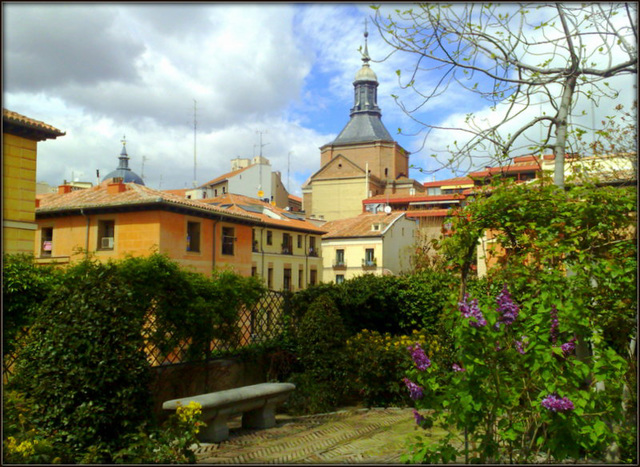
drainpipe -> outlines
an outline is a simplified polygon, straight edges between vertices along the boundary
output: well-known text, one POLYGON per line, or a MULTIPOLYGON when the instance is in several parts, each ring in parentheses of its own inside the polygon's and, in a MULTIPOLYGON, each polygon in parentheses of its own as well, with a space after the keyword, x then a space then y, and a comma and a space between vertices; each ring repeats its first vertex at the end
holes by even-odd
POLYGON ((214 220, 213 223, 213 230, 212 234, 213 238, 212 251, 212 275, 214 271, 216 266, 216 252, 215 254, 216 246, 215 242, 216 234, 215 236, 216 228, 218 222, 214 220))
POLYGON ((305 234, 304 244, 305 252, 305 283, 308 288, 309 282, 309 267, 308 263, 309 257, 309 251, 307 245, 308 234, 305 234))
POLYGON ((260 240, 261 262, 261 275, 263 280, 265 279, 264 272, 264 267, 265 263, 264 256, 265 255, 264 248, 264 231, 265 227, 261 228, 260 240))
POLYGON ((86 228, 85 249, 85 259, 88 259, 89 255, 89 233, 90 221, 90 217, 85 214, 83 210, 81 208, 80 212, 86 219, 86 228))

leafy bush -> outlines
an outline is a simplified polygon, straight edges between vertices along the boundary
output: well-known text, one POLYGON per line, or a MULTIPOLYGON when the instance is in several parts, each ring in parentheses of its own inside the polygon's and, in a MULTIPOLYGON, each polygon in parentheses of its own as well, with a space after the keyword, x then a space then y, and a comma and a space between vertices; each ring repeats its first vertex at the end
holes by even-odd
POLYGON ((35 319, 38 307, 54 288, 59 275, 57 270, 50 266, 39 266, 35 264, 33 255, 19 254, 11 255, 5 254, 3 258, 3 351, 5 355, 14 353, 16 341, 20 336, 22 331, 30 326, 35 319))
POLYGON ((172 352, 179 344, 189 342, 187 358, 192 360, 203 359, 210 355, 210 342, 214 339, 222 339, 232 346, 236 343, 238 329, 236 325, 238 314, 242 306, 250 307, 255 304, 265 289, 255 277, 246 278, 228 271, 216 271, 210 278, 198 273, 187 271, 164 255, 156 253, 148 257, 130 257, 118 263, 118 273, 132 289, 131 302, 138 310, 153 311, 156 320, 149 336, 150 342, 158 347, 165 356, 172 352))
POLYGON ((313 303, 302 319, 296 332, 297 348, 297 356, 304 370, 302 374, 293 375, 292 381, 297 384, 296 390, 290 398, 289 405, 290 410, 295 411, 307 412, 326 411, 337 406, 344 395, 348 392, 349 384, 346 367, 347 356, 344 351, 347 334, 339 314, 333 301, 327 297, 321 295, 313 303))
POLYGON ((69 269, 58 286, 43 303, 24 348, 20 351, 15 374, 11 381, 12 387, 31 396, 35 402, 31 423, 37 426, 55 442, 65 445, 72 456, 85 453, 90 446, 117 446, 122 436, 134 432, 141 423, 150 419, 151 404, 148 386, 150 373, 141 334, 143 313, 132 304, 130 289, 120 277, 114 264, 105 265, 85 261, 69 269))
POLYGON ((348 340, 346 350, 350 358, 350 370, 353 375, 354 384, 359 396, 364 404, 370 407, 406 405, 410 402, 402 381, 405 374, 411 364, 411 360, 407 352, 407 347, 417 342, 426 345, 427 337, 423 332, 414 331, 410 336, 392 336, 388 333, 382 334, 376 331, 364 330, 348 340))

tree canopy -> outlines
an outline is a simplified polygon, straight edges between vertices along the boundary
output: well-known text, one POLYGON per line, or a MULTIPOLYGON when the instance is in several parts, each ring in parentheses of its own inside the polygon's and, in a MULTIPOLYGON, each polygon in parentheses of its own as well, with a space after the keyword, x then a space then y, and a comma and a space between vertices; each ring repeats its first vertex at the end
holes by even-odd
POLYGON ((403 110, 429 133, 436 129, 458 130, 469 136, 463 141, 456 141, 448 148, 450 156, 445 166, 458 166, 466 161, 471 165, 472 156, 482 151, 499 162, 507 160, 512 152, 526 150, 532 153, 552 150, 555 157, 554 184, 564 186, 564 157, 571 149, 571 138, 582 131, 597 131, 578 119, 582 114, 589 121, 586 109, 577 105, 580 101, 598 106, 603 99, 625 98, 629 107, 635 98, 615 88, 611 81, 621 76, 637 74, 637 5, 629 3, 499 4, 486 3, 446 4, 422 3, 407 9, 396 9, 392 12, 375 5, 374 24, 395 53, 409 54, 416 57, 408 76, 397 70, 401 88, 415 91, 418 100, 411 103, 394 96, 403 110), (445 95, 470 91, 488 101, 493 112, 485 119, 468 112, 463 125, 453 127, 423 120, 421 113, 427 104, 445 95))

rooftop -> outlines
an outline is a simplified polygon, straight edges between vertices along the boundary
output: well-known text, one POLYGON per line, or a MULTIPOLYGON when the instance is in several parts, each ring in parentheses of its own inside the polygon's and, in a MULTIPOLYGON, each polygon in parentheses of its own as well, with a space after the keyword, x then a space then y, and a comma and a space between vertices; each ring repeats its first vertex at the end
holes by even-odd
POLYGON ((60 136, 64 136, 66 133, 44 122, 30 118, 13 111, 3 108, 3 132, 20 136, 38 141, 42 141, 48 139, 54 139, 60 136))

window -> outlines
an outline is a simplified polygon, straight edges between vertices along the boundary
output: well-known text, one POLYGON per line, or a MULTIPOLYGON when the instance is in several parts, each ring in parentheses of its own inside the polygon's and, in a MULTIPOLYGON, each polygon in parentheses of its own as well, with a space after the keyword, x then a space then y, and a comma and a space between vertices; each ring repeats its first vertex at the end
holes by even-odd
POLYGON ((345 261, 344 260, 344 250, 342 249, 337 249, 336 252, 336 265, 344 265, 345 261))
POLYGON ((282 240, 282 254, 292 254, 292 238, 291 234, 283 233, 282 240))
POLYGON ((216 189, 214 189, 214 197, 217 197, 218 195, 218 190, 216 189))
POLYGON ((365 260, 369 263, 373 263, 375 259, 374 256, 374 249, 370 248, 369 248, 365 250, 365 260))
POLYGON ((270 289, 274 288, 273 287, 273 268, 269 266, 268 270, 267 283, 267 287, 270 289))
POLYGON ((207 193, 208 192, 204 191, 202 193, 202 197, 204 200, 207 196, 207 193))
POLYGON ((283 280, 283 290, 288 291, 292 290, 291 289, 291 276, 292 276, 290 268, 286 268, 284 269, 283 280))
POLYGON ((198 222, 187 222, 186 251, 196 252, 200 252, 200 230, 201 224, 198 222))
POLYGON ((112 220, 98 220, 98 241, 97 250, 113 250, 114 246, 114 226, 115 222, 112 220))
POLYGON ((303 287, 303 271, 301 268, 298 272, 298 289, 302 289, 303 287))
POLYGON ((267 237, 266 242, 267 240, 267 245, 272 245, 273 240, 272 236, 273 237, 272 231, 268 230, 267 231, 267 237))
POLYGON ((297 248, 301 248, 302 246, 302 235, 298 235, 297 238, 297 248))
POLYGON ((257 276, 257 268, 256 266, 252 266, 251 272, 251 276, 253 277, 257 276))
POLYGON ((222 254, 227 255, 234 255, 234 243, 235 239, 234 236, 234 227, 222 227, 222 254))
POLYGON ((344 283, 344 275, 340 274, 337 274, 335 280, 336 284, 340 284, 344 283))
POLYGON ((312 285, 316 285, 317 281, 317 270, 315 269, 311 269, 310 271, 309 284, 312 285))
POLYGON ((222 188, 222 194, 225 194, 226 192, 226 188, 224 185, 222 188))
POLYGON ((258 242, 256 239, 256 230, 254 229, 252 229, 252 251, 254 252, 258 252, 259 250, 258 246, 258 242))
POLYGON ((52 256, 52 247, 53 227, 45 227, 47 228, 42 228, 41 233, 41 257, 48 257, 52 256))
POLYGON ((316 238, 312 236, 309 239, 310 246, 309 249, 309 256, 317 257, 318 255, 316 248, 316 238))

